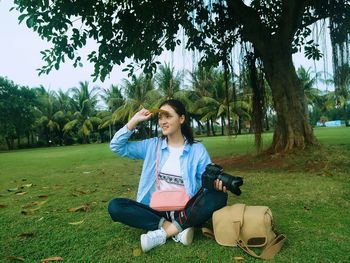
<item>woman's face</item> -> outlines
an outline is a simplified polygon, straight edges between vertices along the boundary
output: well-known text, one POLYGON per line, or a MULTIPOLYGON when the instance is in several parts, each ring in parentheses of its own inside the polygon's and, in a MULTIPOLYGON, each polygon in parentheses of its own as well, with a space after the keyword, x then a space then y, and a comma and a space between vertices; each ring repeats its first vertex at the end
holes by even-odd
POLYGON ((184 115, 180 116, 176 113, 174 109, 169 105, 164 105, 159 109, 166 111, 168 112, 166 113, 159 113, 158 122, 159 125, 162 130, 163 135, 167 136, 172 135, 180 131, 181 133, 181 125, 185 120, 185 119, 184 115))

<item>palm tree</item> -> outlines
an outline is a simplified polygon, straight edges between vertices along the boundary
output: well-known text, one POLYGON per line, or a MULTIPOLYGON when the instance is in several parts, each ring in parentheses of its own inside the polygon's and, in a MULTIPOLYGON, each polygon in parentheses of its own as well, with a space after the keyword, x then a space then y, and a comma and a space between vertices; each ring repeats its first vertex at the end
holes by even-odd
POLYGON ((165 64, 160 66, 159 71, 155 76, 155 79, 158 86, 158 89, 163 97, 166 99, 173 99, 176 95, 176 93, 180 91, 180 85, 182 77, 180 73, 178 72, 176 73, 174 69, 169 66, 169 64, 165 64))
MULTIPOLYGON (((224 133, 224 127, 227 126, 225 119, 229 110, 231 116, 248 116, 248 105, 244 101, 238 100, 234 101, 234 90, 233 83, 228 83, 228 94, 226 94, 226 89, 225 76, 223 71, 213 70, 211 73, 212 78, 211 81, 211 92, 209 96, 203 96, 196 102, 197 112, 202 116, 200 121, 210 121, 211 125, 212 133, 214 134, 213 124, 219 117, 221 122, 221 130, 222 136, 224 133)), ((226 127, 227 132, 229 127, 226 127)))
POLYGON ((123 99, 121 88, 120 88, 116 85, 111 85, 109 89, 102 89, 102 93, 100 96, 107 106, 109 111, 113 112, 118 108, 123 105, 124 101, 124 97, 123 99))
POLYGON ((110 139, 111 139, 113 132, 113 124, 112 115, 114 111, 115 111, 124 104, 124 98, 122 95, 121 89, 116 85, 111 85, 109 89, 103 89, 103 94, 100 95, 102 99, 106 104, 108 107, 108 111, 102 111, 97 114, 97 118, 98 116, 101 120, 101 124, 98 127, 99 130, 102 130, 108 127, 109 129, 109 135, 110 139))
POLYGON ((36 123, 37 128, 43 133, 47 144, 53 143, 55 138, 58 134, 60 130, 60 126, 57 121, 56 115, 59 110, 59 106, 55 91, 46 90, 44 86, 41 86, 33 90, 37 96, 38 103, 36 109, 37 120, 36 123))
POLYGON ((315 105, 319 104, 321 92, 319 89, 315 88, 315 86, 319 78, 320 73, 316 73, 312 78, 310 68, 306 70, 303 66, 301 66, 297 69, 297 73, 298 77, 302 84, 305 96, 306 102, 309 106, 315 107, 315 105))
MULTIPOLYGON (((112 116, 113 123, 119 122, 124 122, 128 120, 138 111, 143 108, 148 108, 152 107, 155 102, 159 99, 160 95, 157 91, 154 90, 154 84, 152 79, 142 74, 138 76, 133 75, 130 81, 126 79, 123 80, 123 90, 126 98, 124 104, 115 110, 112 116)), ((142 122, 141 127, 141 131, 145 136, 144 125, 142 122)))
POLYGON ((214 82, 214 67, 207 68, 199 66, 194 72, 190 72, 191 82, 192 86, 192 90, 197 98, 196 99, 197 103, 193 105, 195 107, 191 112, 194 118, 197 122, 199 131, 200 133, 201 125, 201 119, 206 121, 207 131, 207 135, 210 135, 210 118, 204 118, 208 109, 202 109, 207 104, 205 100, 207 98, 211 98, 213 90, 214 82))
POLYGON ((96 128, 101 123, 101 119, 95 116, 96 114, 97 95, 98 87, 93 88, 89 92, 89 86, 88 82, 79 82, 79 88, 74 87, 70 90, 73 95, 74 108, 75 112, 72 116, 74 118, 64 126, 63 131, 67 134, 75 131, 85 144, 86 143, 89 142, 89 137, 95 126, 96 128))
POLYGON ((58 133, 59 137, 59 142, 62 146, 63 143, 67 144, 69 143, 68 141, 72 139, 66 136, 68 136, 63 130, 64 127, 70 120, 74 110, 74 103, 73 99, 69 96, 69 91, 64 92, 60 89, 57 93, 57 99, 59 107, 59 111, 58 111, 54 114, 54 118, 58 124, 60 128, 58 133))

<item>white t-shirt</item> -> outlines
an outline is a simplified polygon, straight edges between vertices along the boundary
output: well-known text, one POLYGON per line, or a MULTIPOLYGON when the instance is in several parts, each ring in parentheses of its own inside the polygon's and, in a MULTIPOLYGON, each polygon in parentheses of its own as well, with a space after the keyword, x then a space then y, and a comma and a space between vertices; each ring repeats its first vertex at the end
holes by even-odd
POLYGON ((183 179, 181 174, 180 163, 180 155, 182 154, 184 147, 175 148, 168 145, 169 152, 169 156, 165 163, 164 164, 159 174, 160 190, 181 190, 179 189, 185 190, 184 187, 183 179))

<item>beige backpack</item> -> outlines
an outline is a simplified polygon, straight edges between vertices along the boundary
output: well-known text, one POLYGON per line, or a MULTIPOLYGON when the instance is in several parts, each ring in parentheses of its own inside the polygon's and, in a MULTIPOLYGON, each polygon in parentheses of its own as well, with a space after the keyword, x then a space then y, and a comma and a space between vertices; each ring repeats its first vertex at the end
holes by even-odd
POLYGON ((206 236, 214 238, 220 245, 236 247, 237 246, 252 256, 262 259, 271 259, 278 253, 286 239, 285 235, 277 235, 274 231, 274 224, 271 210, 265 206, 248 206, 244 204, 235 204, 231 206, 226 206, 213 213, 213 227, 214 233, 210 230, 206 228, 201 229, 206 236), (260 255, 257 255, 250 247, 262 248, 263 249, 260 255))

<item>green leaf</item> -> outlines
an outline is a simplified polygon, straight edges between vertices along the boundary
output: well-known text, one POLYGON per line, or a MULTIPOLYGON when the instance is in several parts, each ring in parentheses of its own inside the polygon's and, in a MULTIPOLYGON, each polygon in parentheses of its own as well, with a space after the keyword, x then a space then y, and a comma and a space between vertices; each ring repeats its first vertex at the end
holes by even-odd
POLYGON ((28 14, 24 13, 26 14, 23 14, 18 17, 19 23, 19 24, 23 22, 22 21, 26 18, 28 14))
POLYGON ((30 17, 26 20, 26 24, 28 28, 29 28, 33 27, 34 23, 34 19, 32 16, 30 17))

